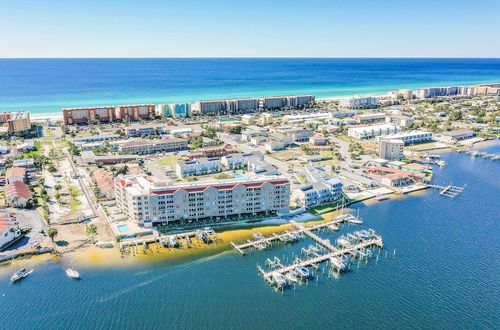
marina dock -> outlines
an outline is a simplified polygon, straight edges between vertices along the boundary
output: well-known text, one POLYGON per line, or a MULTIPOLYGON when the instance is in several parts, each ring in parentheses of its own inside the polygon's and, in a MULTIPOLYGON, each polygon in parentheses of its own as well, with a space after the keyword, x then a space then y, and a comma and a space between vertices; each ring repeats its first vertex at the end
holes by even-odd
POLYGON ((196 238, 199 242, 202 241, 207 244, 217 241, 217 235, 213 229, 209 228, 205 228, 202 230, 197 230, 195 231, 168 235, 160 233, 156 231, 154 232, 154 236, 150 236, 143 238, 137 238, 129 240, 124 240, 119 243, 119 247, 121 251, 123 251, 130 247, 137 247, 141 245, 146 249, 148 244, 157 242, 166 247, 172 248, 175 247, 180 247, 184 245, 189 246, 192 244, 191 238, 196 238))
POLYGON ((447 197, 454 198, 458 195, 464 190, 466 186, 462 187, 458 187, 450 185, 449 186, 431 185, 427 185, 431 188, 439 189, 440 190, 440 195, 443 196, 447 197))
POLYGON ((469 155, 473 157, 478 157, 486 159, 495 160, 500 160, 500 155, 498 154, 491 154, 489 153, 476 151, 464 149, 461 149, 457 150, 457 153, 461 153, 469 155))
POLYGON ((296 258, 293 263, 286 265, 276 257, 266 260, 267 271, 257 264, 258 272, 268 284, 279 288, 283 288, 290 284, 289 282, 301 277, 310 277, 308 267, 318 269, 318 265, 324 262, 331 263, 331 268, 338 269, 339 261, 346 266, 348 258, 367 258, 373 255, 370 248, 375 247, 381 249, 383 248, 383 241, 381 236, 377 235, 374 230, 367 230, 357 231, 338 238, 336 246, 331 245, 328 241, 320 238, 316 235, 308 236, 315 240, 316 245, 310 245, 307 249, 303 248, 301 252, 309 258, 304 260, 296 258))
POLYGON ((245 249, 253 248, 257 250, 264 250, 270 247, 275 243, 289 243, 294 242, 306 235, 316 241, 321 241, 320 244, 326 247, 331 245, 327 240, 323 240, 313 233, 313 231, 327 228, 333 231, 338 230, 340 224, 348 223, 353 224, 360 224, 363 222, 351 214, 345 214, 335 217, 333 220, 312 225, 307 227, 292 220, 290 222, 297 230, 288 230, 281 234, 274 234, 268 237, 264 237, 259 233, 254 233, 254 240, 248 240, 240 245, 233 242, 230 243, 235 250, 243 256, 245 253, 245 249))

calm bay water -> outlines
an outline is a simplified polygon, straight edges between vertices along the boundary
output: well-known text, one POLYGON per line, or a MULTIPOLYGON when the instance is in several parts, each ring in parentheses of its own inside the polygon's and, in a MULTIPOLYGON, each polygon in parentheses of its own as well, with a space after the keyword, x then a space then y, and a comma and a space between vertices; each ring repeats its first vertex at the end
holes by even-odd
POLYGON ((500 81, 500 59, 272 59, 263 59, 0 59, 0 111, 26 109, 35 114, 60 113, 61 108, 67 107, 148 103, 189 102, 205 99, 248 96, 252 97, 289 94, 308 93, 321 97, 341 96, 356 94, 377 94, 401 88, 435 87, 500 81))
MULTIPOLYGON (((277 294, 257 275, 256 263, 263 264, 267 257, 289 255, 312 242, 306 239, 292 246, 283 246, 241 257, 231 251, 203 259, 187 260, 173 264, 163 263, 123 269, 80 269, 83 277, 81 281, 68 280, 59 263, 44 262, 29 277, 15 285, 9 285, 7 276, 0 277, 0 328, 11 329, 32 328, 67 329, 124 328, 143 329, 172 328, 240 328, 244 329, 281 328, 314 329, 320 328, 385 329, 423 328, 458 329, 497 328, 500 321, 498 306, 500 300, 499 261, 500 208, 498 200, 500 187, 499 170, 500 163, 447 152, 442 158, 450 165, 442 169, 435 169, 437 184, 467 185, 466 191, 454 200, 439 196, 437 191, 429 190, 413 196, 367 205, 356 205, 365 223, 361 226, 343 227, 339 234, 324 232, 319 235, 333 240, 341 234, 361 228, 373 228, 383 236, 388 258, 383 252, 377 264, 374 259, 366 265, 353 265, 353 271, 337 279, 319 274, 319 281, 277 294), (396 257, 391 256, 396 248, 396 257)), ((482 150, 500 153, 500 142, 482 150)))

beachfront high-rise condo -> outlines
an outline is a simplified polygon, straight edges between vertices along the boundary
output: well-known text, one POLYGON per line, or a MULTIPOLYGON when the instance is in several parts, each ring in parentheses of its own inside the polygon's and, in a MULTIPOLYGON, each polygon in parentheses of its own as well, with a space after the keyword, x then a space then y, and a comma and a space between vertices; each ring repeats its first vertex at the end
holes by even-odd
POLYGON ((144 119, 154 119, 156 112, 156 108, 154 104, 143 104, 141 105, 123 105, 116 107, 116 118, 123 121, 130 121, 144 119))
POLYGON ((151 181, 144 175, 119 175, 115 180, 115 187, 116 203, 121 212, 144 227, 151 227, 158 224, 180 223, 184 221, 193 222, 207 220, 224 222, 237 220, 244 216, 275 215, 289 212, 290 194, 290 183, 286 178, 279 176, 270 176, 239 179, 204 181, 172 184, 167 182, 151 181))
POLYGON ((115 106, 105 106, 103 107, 94 107, 72 108, 67 108, 62 110, 63 114, 64 123, 65 125, 78 124, 83 124, 101 122, 113 122, 115 119, 115 106))
POLYGON ((167 108, 165 109, 166 113, 168 110, 168 116, 170 116, 174 118, 184 118, 189 116, 190 109, 191 107, 189 103, 177 103, 173 104, 168 104, 167 108))
POLYGON ((311 102, 315 102, 315 97, 312 95, 289 95, 287 96, 273 96, 260 98, 260 107, 264 109, 277 109, 287 107, 295 108, 299 108, 311 102))
POLYGON ((28 111, 15 111, 11 112, 4 112, 0 113, 0 133, 8 133, 10 134, 25 131, 31 129, 30 115, 28 111))

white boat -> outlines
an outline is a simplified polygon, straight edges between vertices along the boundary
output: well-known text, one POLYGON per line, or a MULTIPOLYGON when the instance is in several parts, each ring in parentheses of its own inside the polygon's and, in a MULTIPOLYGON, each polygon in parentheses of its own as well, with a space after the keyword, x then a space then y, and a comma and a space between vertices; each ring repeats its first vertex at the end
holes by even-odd
POLYGON ((340 272, 348 271, 347 270, 347 265, 344 259, 340 257, 335 257, 330 259, 332 266, 340 272))
POLYGON ((441 167, 447 166, 446 165, 445 161, 441 160, 440 160, 436 162, 437 165, 441 167))
POLYGON ((75 279, 79 279, 80 277, 80 275, 76 270, 69 268, 65 270, 67 271, 66 272, 67 276, 75 279))
POLYGON ((285 279, 281 274, 277 272, 276 272, 271 273, 271 274, 273 282, 278 288, 283 288, 287 286, 287 283, 285 279))
POLYGON ((385 194, 380 194, 376 196, 376 199, 379 201, 387 200, 388 198, 389 197, 385 194))
POLYGON ((21 269, 12 275, 11 280, 12 284, 13 283, 26 277, 31 273, 34 271, 32 270, 28 271, 27 272, 25 268, 21 269))

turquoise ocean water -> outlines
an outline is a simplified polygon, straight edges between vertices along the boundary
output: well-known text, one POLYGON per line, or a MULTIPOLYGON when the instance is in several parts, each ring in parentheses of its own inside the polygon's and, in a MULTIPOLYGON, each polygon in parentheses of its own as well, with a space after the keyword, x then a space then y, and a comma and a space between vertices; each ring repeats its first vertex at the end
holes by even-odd
POLYGON ((500 59, 292 59, 262 59, 0 59, 0 111, 23 109, 29 110, 34 114, 60 113, 61 108, 68 107, 149 103, 192 102, 203 99, 307 93, 321 97, 342 96, 356 94, 378 94, 401 88, 411 88, 458 85, 500 81, 500 59))
MULTIPOLYGON (((363 204, 353 205, 353 213, 358 211, 365 222, 362 226, 343 227, 339 233, 321 232, 321 236, 334 239, 341 234, 361 228, 373 228, 383 236, 388 258, 383 251, 378 263, 374 260, 359 266, 353 264, 353 270, 338 279, 319 274, 317 281, 276 295, 257 273, 256 263, 264 264, 265 258, 289 256, 312 242, 307 238, 294 245, 282 246, 262 252, 254 252, 242 257, 231 251, 206 258, 160 263, 123 269, 81 269, 83 279, 79 281, 70 280, 65 275, 61 263, 43 262, 32 275, 15 285, 10 285, 6 274, 0 278, 0 329, 194 329, 328 329, 339 328, 362 329, 495 329, 500 323, 498 304, 500 300, 500 260, 497 255, 500 248, 499 162, 473 158, 459 154, 447 153, 442 156, 449 166, 435 169, 436 184, 467 185, 465 192, 453 200, 439 195, 437 191, 431 190, 397 200, 388 200, 368 206, 363 204)), ((500 153, 500 143, 496 143, 482 150, 500 153)))

